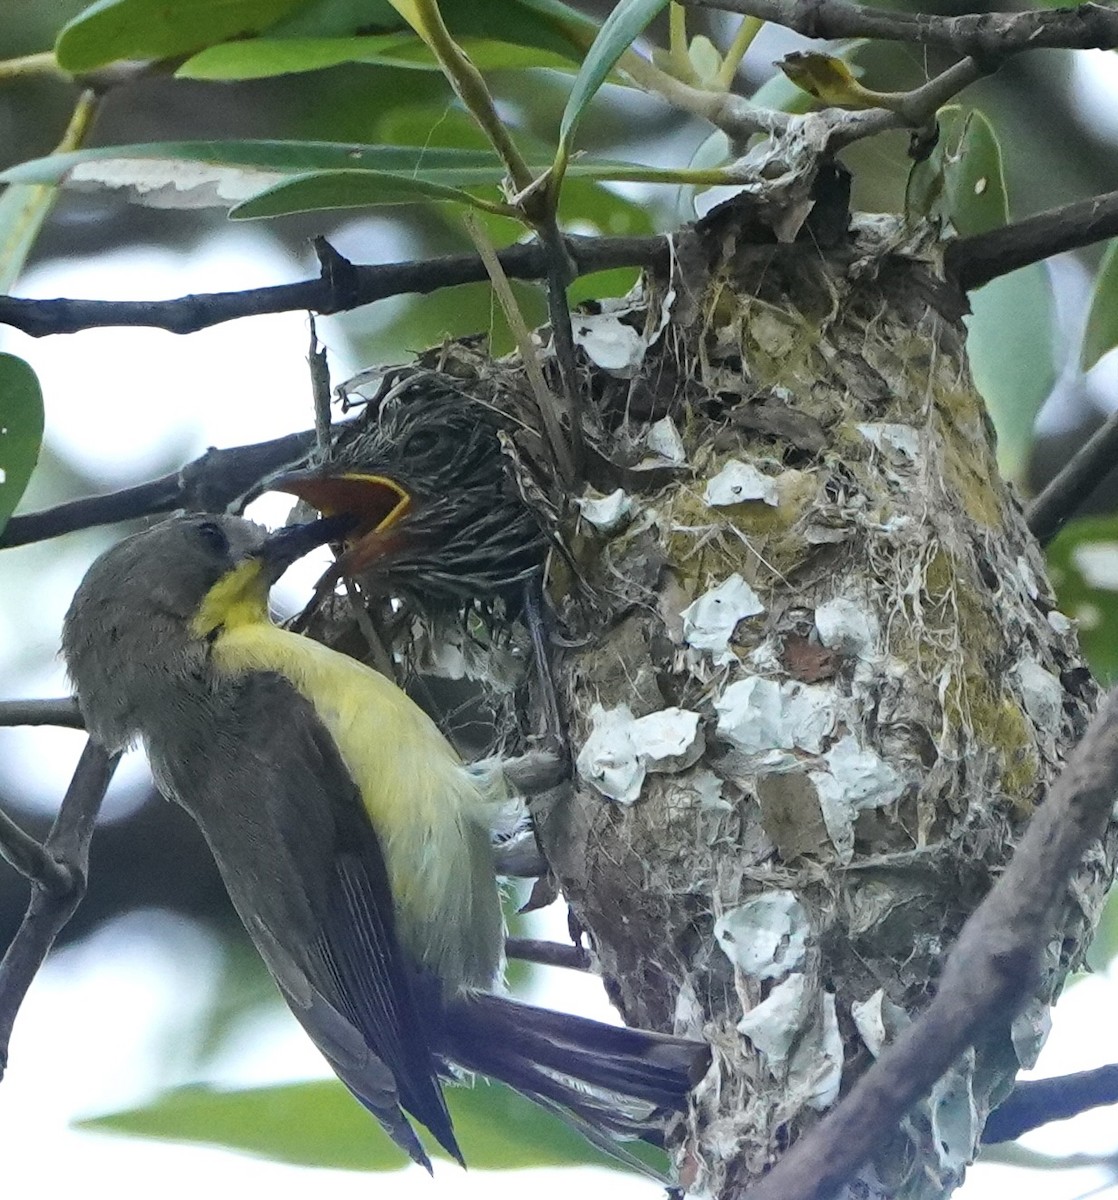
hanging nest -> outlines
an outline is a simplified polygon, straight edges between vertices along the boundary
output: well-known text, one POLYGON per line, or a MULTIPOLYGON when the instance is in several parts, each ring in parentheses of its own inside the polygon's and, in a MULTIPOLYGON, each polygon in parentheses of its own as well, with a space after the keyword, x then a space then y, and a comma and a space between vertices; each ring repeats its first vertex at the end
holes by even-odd
MULTIPOLYGON (((1074 623, 1058 611, 1039 551, 995 462, 993 431, 965 359, 962 297, 943 279, 935 245, 880 217, 811 229, 784 245, 731 204, 675 242, 671 273, 572 318, 582 386, 583 471, 573 494, 562 478, 522 362, 490 360, 476 343, 448 344, 390 387, 435 388, 481 406, 492 418, 515 492, 545 531, 556 679, 576 765, 574 784, 534 811, 545 855, 590 943, 609 994, 629 1023, 709 1039, 716 1062, 670 1139, 684 1187, 726 1197, 760 1176, 925 1004, 961 925, 987 892, 1092 714, 1098 691, 1078 651, 1074 623)), ((1082 957, 1115 866, 1114 825, 1074 878, 1033 1002, 962 1059, 860 1178, 861 1195, 940 1197, 960 1181, 989 1113, 1040 1048, 1047 1008, 1082 957)), ((483 688, 498 678, 514 698, 528 659, 508 609, 504 629, 516 664, 478 666, 483 688)), ((523 745, 522 705, 493 706, 496 738, 512 750, 523 745)), ((423 671, 438 636, 412 637, 401 652, 423 671)), ((538 350, 548 384, 560 392, 553 350, 545 337, 538 350)))

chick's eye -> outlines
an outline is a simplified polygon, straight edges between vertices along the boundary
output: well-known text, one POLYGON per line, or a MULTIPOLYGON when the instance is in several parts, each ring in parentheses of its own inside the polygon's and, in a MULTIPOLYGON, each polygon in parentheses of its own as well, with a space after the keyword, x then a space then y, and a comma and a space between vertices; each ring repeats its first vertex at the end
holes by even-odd
POLYGON ((219 524, 211 521, 206 521, 197 526, 199 536, 208 548, 219 554, 227 554, 229 547, 228 538, 219 524))

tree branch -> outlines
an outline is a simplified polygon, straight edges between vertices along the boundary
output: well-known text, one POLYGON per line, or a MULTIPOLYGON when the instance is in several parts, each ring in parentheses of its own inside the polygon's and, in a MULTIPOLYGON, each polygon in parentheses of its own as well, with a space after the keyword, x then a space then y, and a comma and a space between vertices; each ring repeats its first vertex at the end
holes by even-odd
MULTIPOLYGON (((29 838, 19 830, 17 856, 22 855, 23 866, 31 867, 32 895, 24 920, 0 962, 0 1079, 6 1069, 11 1031, 24 996, 58 935, 76 909, 85 891, 89 843, 100 806, 120 755, 110 755, 99 745, 88 739, 46 842, 36 853, 27 853, 29 838)), ((0 839, 6 839, 14 826, 6 821, 0 839)), ((13 844, 4 840, 9 851, 13 844)))
POLYGON ((49 725, 77 729, 85 729, 84 722, 75 699, 71 697, 54 699, 44 699, 6 700, 0 701, 0 727, 49 725))
POLYGON ((1093 1069, 1052 1078, 1026 1081, 1017 1084, 1005 1101, 992 1113, 983 1132, 983 1145, 989 1145, 1014 1140, 1029 1131, 1055 1121, 1067 1119, 1092 1108, 1118 1103, 1118 1064, 1110 1064, 1093 1069))
POLYGON ((814 39, 873 38, 936 46, 964 55, 998 58, 1024 50, 1048 48, 1083 49, 1109 49, 1118 47, 1118 9, 1095 3, 1042 11, 972 13, 955 16, 887 10, 832 0, 681 0, 691 7, 712 8, 770 21, 814 39))
POLYGON ((78 530, 185 508, 195 511, 222 511, 250 491, 264 477, 304 455, 314 444, 314 431, 305 431, 269 441, 224 449, 211 449, 179 470, 155 480, 110 493, 67 502, 45 510, 12 517, 0 535, 0 549, 37 542, 78 530))
POLYGON ((1010 225, 949 243, 945 255, 945 269, 956 279, 963 290, 972 291, 998 277, 1056 254, 1090 245, 1118 234, 1118 190, 1042 212, 1010 225))
POLYGON ((1068 519, 1073 516, 1094 490, 1114 469, 1118 454, 1118 411, 1106 420, 1053 478, 1027 508, 1026 517, 1028 527, 1043 547, 1048 545, 1068 519))
POLYGON ((590 971, 592 967, 591 953, 582 947, 558 943, 545 940, 522 938, 507 938, 505 944, 506 956, 543 965, 582 971, 590 971))
MULTIPOLYGON (((383 298, 410 293, 428 293, 452 285, 485 281, 488 277, 480 258, 475 255, 448 256, 432 260, 357 266, 332 251, 326 255, 319 243, 318 248, 322 269, 318 278, 297 283, 239 291, 191 295, 160 301, 109 301, 66 299, 32 299, 0 295, 0 323, 37 337, 111 326, 155 327, 182 335, 238 318, 271 313, 308 310, 325 315, 350 310, 383 298)), ((668 244, 664 236, 606 238, 566 237, 566 247, 579 275, 622 266, 650 266, 667 262, 668 244)), ((549 256, 538 243, 511 246, 497 253, 507 276, 520 279, 546 278, 549 256)))
POLYGON ((838 1188, 870 1157, 915 1101, 928 1093, 937 1079, 992 1023, 1007 1024, 1030 989, 1042 946, 1050 935, 1054 911, 1067 886, 1067 882, 1090 842, 1103 833, 1118 788, 1118 693, 1110 693, 1042 805, 1037 810, 1015 854, 998 883, 967 921, 946 963, 936 995, 922 1015, 889 1046, 830 1114, 802 1137, 772 1171, 744 1194, 751 1200, 817 1200, 838 1188))

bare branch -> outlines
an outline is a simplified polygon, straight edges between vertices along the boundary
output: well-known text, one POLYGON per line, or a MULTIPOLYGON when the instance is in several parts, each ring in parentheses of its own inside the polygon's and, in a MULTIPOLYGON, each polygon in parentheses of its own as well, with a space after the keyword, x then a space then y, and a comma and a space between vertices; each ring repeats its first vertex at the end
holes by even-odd
POLYGON ((262 478, 304 455, 314 443, 314 431, 306 431, 270 441, 225 449, 211 449, 176 472, 152 481, 107 494, 67 502, 39 512, 12 517, 0 535, 0 549, 49 539, 73 531, 185 508, 196 511, 223 511, 257 485, 262 478))
POLYGON ((993 279, 1056 254, 1086 246, 1118 234, 1118 190, 1046 211, 1012 224, 951 243, 946 249, 945 266, 965 291, 975 290, 993 279))
POLYGON ((936 46, 964 55, 999 58, 1021 51, 1041 48, 1108 49, 1118 47, 1118 9, 1092 2, 1075 7, 1035 11, 970 13, 954 16, 889 10, 830 0, 682 0, 686 5, 723 10, 770 21, 812 38, 874 38, 936 46))
POLYGON ((1118 1064, 1109 1064, 1094 1069, 1051 1078, 1026 1081, 1018 1084, 1003 1103, 992 1113, 983 1133, 983 1145, 989 1145, 1014 1140, 1026 1132, 1052 1122, 1069 1118, 1092 1108, 1118 1103, 1118 1064))
POLYGON ((1028 526, 1041 545, 1049 544, 1063 525, 1075 513, 1094 490, 1113 470, 1118 459, 1118 415, 1117 411, 1105 421, 1029 505, 1026 514, 1028 526))
MULTIPOLYGON (((100 327, 127 326, 160 328, 184 335, 238 318, 271 313, 309 310, 323 315, 347 311, 389 296, 411 293, 428 293, 452 285, 484 281, 488 276, 479 256, 472 255, 449 256, 433 260, 358 266, 335 253, 323 262, 319 278, 296 283, 230 292, 190 295, 163 301, 109 301, 66 299, 32 299, 0 295, 0 323, 37 337, 100 327)), ((579 275, 621 266, 650 266, 667 261, 667 238, 653 236, 610 238, 565 238, 567 249, 579 275)), ((522 279, 546 278, 549 257, 539 243, 512 246, 497 253, 507 276, 522 279)))
POLYGON ((1043 804, 1039 807, 1005 873, 965 925, 945 965, 937 993, 920 1018, 897 1038, 827 1117, 807 1133, 769 1173, 745 1194, 751 1200, 811 1200, 830 1195, 874 1153, 882 1139, 992 1021, 1007 1023, 1031 988, 1041 948, 1051 933, 1054 911, 1089 842, 1102 835, 1118 788, 1118 693, 1110 693, 1043 804))
POLYGON ((0 727, 49 725, 75 729, 85 729, 84 722, 75 699, 71 697, 52 699, 0 700, 0 727))
POLYGON ((535 939, 521 938, 507 938, 505 945, 506 953, 508 957, 536 963, 542 965, 559 967, 582 971, 590 971, 592 967, 591 953, 582 947, 535 939))
MULTIPOLYGON (((0 962, 0 1078, 6 1069, 11 1031, 24 996, 58 935, 76 909, 84 893, 87 873, 89 843, 100 806, 120 755, 109 755, 100 745, 88 739, 44 846, 24 858, 25 866, 37 859, 40 871, 33 873, 32 895, 24 920, 0 962)), ((31 839, 21 832, 23 852, 31 839)), ((4 834, 10 833, 12 824, 8 821, 4 834)))

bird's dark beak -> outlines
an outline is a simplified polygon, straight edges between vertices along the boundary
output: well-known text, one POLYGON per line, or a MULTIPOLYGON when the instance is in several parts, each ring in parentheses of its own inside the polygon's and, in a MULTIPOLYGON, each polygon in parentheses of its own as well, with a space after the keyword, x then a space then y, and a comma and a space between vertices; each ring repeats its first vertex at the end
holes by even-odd
POLYGON ((348 550, 339 563, 346 574, 355 574, 367 566, 378 556, 380 539, 376 536, 385 533, 411 508, 412 496, 400 485, 387 477, 356 472, 327 475, 320 469, 284 473, 271 481, 270 488, 295 495, 313 506, 327 518, 346 516, 351 523, 347 538, 348 550))
POLYGON ((347 514, 327 517, 310 523, 288 526, 269 535, 254 557, 263 562, 263 573, 269 587, 296 561, 314 549, 329 542, 342 540, 354 526, 354 518, 347 514))

